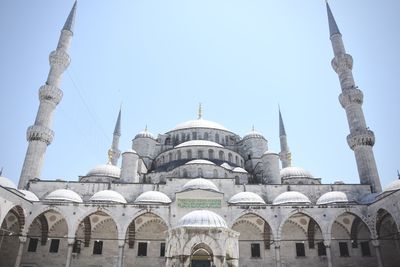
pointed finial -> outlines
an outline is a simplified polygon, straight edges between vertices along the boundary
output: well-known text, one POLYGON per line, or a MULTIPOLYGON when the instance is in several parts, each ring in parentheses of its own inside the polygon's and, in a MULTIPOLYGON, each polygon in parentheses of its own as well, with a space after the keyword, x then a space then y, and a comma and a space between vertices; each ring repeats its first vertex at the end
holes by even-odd
POLYGON ((329 5, 328 1, 326 0, 326 4, 328 17, 329 27, 330 32, 330 36, 332 36, 336 34, 341 34, 338 27, 332 12, 329 5))
POLYGON ((198 119, 202 119, 202 107, 201 103, 199 103, 198 114, 198 119))
POLYGON ((286 133, 282 117, 280 109, 280 108, 278 105, 279 111, 279 132, 280 136, 286 136, 286 133))
POLYGON ((66 21, 64 25, 63 30, 67 30, 71 32, 73 32, 75 22, 76 10, 77 5, 77 1, 75 1, 73 6, 66 21))
POLYGON ((121 108, 120 108, 116 123, 114 131, 114 135, 121 136, 121 108))
MULTIPOLYGON (((398 169, 397 171, 398 179, 400 179, 400 173, 398 169)), ((1 172, 0 175, 1 177, 1 172)))
POLYGON ((255 132, 255 127, 253 123, 252 128, 252 132, 255 132))

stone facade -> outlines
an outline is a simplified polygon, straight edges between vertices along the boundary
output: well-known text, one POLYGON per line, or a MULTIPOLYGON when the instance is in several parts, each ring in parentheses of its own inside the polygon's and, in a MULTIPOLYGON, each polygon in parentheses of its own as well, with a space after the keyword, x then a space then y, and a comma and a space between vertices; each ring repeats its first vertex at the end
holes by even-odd
POLYGON ((254 131, 241 137, 217 123, 203 119, 200 111, 198 119, 182 123, 166 133, 155 136, 146 130, 136 135, 132 143, 132 148, 122 153, 121 168, 118 163, 121 154, 118 146, 121 133, 121 110, 118 116, 107 164, 96 166, 76 181, 45 181, 38 179, 46 148, 52 141, 53 133, 50 129, 53 110, 61 100, 62 93, 59 87, 62 73, 68 65, 69 57, 66 53, 71 40, 76 8, 75 4, 62 31, 57 49, 50 56, 51 69, 47 83, 40 90, 40 106, 35 124, 27 129, 29 145, 18 188, 5 177, 0 177, 0 267, 36 267, 81 266, 100 267, 117 266, 134 267, 165 266, 169 267, 208 266, 222 267, 297 266, 335 266, 396 267, 400 259, 400 244, 399 240, 400 210, 396 207, 400 194, 400 182, 395 182, 382 192, 372 150, 375 135, 366 127, 361 107, 363 96, 361 91, 355 87, 351 71, 353 58, 346 54, 339 30, 328 5, 328 15, 335 57, 331 64, 339 75, 342 91, 340 101, 349 119, 350 133, 348 141, 356 156, 361 184, 323 184, 321 178, 316 178, 304 169, 291 166, 291 156, 281 114, 279 111, 281 150, 278 154, 268 150, 268 141, 263 135, 254 131))

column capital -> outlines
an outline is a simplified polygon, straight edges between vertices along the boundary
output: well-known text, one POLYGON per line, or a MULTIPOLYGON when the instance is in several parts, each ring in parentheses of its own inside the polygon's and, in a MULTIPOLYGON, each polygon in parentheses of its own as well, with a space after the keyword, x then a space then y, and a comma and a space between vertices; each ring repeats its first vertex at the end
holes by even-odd
POLYGON ((27 239, 27 236, 23 235, 24 236, 19 236, 19 242, 22 243, 26 243, 27 239))
POLYGON ((120 238, 118 241, 118 247, 124 247, 125 245, 125 239, 121 240, 120 238))
POLYGON ((371 244, 375 247, 379 247, 380 245, 380 244, 379 240, 375 239, 373 239, 372 241, 371 239, 371 244))

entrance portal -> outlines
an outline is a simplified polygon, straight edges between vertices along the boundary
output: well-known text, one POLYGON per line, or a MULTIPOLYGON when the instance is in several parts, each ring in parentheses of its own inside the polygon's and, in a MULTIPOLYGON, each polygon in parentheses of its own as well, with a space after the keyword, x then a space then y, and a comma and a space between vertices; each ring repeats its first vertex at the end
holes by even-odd
POLYGON ((210 267, 212 266, 211 262, 212 264, 213 257, 211 249, 206 245, 204 244, 198 244, 192 249, 191 262, 191 267, 210 267))

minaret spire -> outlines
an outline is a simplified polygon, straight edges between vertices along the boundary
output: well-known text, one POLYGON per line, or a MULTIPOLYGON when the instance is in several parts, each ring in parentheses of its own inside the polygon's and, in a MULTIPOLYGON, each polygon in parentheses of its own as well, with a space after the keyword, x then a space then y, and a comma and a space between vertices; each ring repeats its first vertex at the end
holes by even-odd
POLYGON ((280 146, 281 148, 280 157, 282 165, 282 168, 290 167, 291 165, 291 154, 287 141, 286 133, 282 117, 281 112, 279 107, 279 126, 280 146))
POLYGON ((29 143, 21 173, 18 188, 22 189, 26 187, 30 179, 38 178, 41 174, 41 170, 44 162, 44 158, 47 146, 51 144, 55 133, 51 130, 53 113, 62 98, 63 93, 60 88, 63 73, 70 64, 70 58, 68 52, 72 36, 72 29, 74 22, 76 11, 76 1, 61 32, 57 47, 55 51, 51 52, 49 57, 50 69, 46 83, 39 90, 39 96, 40 104, 34 124, 27 129, 27 140, 29 143))
POLYGON ((346 112, 350 133, 347 137, 347 141, 349 146, 354 152, 361 184, 366 184, 370 185, 373 192, 381 192, 382 190, 373 151, 372 149, 375 142, 375 137, 373 132, 367 127, 362 108, 363 98, 363 93, 355 84, 352 71, 353 65, 353 59, 350 55, 346 53, 341 34, 334 19, 332 12, 327 2, 327 9, 330 32, 330 37, 334 53, 334 57, 332 61, 332 66, 336 73, 338 74, 342 92, 339 97, 339 101, 346 112))
POLYGON ((115 126, 115 127, 113 135, 113 139, 111 147, 108 152, 109 160, 109 164, 116 165, 117 165, 119 157, 120 157, 121 153, 121 152, 119 149, 119 141, 121 134, 121 108, 120 108, 115 126))

